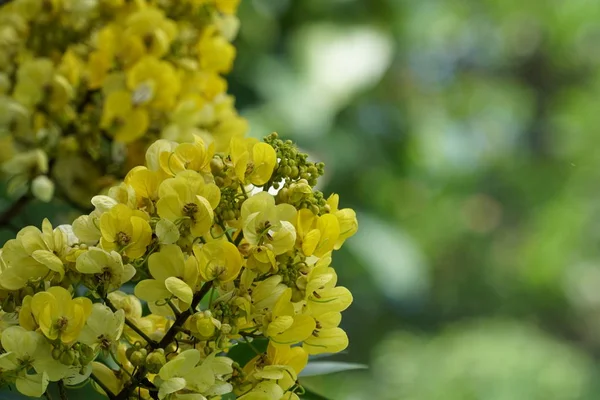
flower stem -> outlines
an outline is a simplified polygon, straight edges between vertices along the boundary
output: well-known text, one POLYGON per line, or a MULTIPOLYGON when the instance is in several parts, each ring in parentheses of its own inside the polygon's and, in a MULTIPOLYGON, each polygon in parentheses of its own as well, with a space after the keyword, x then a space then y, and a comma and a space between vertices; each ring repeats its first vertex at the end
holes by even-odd
MULTIPOLYGON (((156 349, 158 345, 157 342, 148 337, 140 328, 136 326, 137 325, 127 318, 125 318, 125 324, 133 330, 146 341, 148 345, 154 349, 156 349)), ((118 309, 112 304, 108 298, 105 298, 105 304, 114 312, 118 309)))
MULTIPOLYGON (((157 346, 154 348, 165 348, 172 342, 182 326, 195 310, 199 303, 212 287, 212 282, 206 282, 194 296, 192 302, 191 307, 179 314, 176 318, 172 326, 158 344, 154 343, 157 346)), ((133 391, 146 377, 147 371, 145 367, 140 367, 138 371, 134 373, 130 383, 122 389, 120 393, 110 400, 126 400, 133 391)), ((157 395, 156 392, 150 392, 151 396, 157 395)))

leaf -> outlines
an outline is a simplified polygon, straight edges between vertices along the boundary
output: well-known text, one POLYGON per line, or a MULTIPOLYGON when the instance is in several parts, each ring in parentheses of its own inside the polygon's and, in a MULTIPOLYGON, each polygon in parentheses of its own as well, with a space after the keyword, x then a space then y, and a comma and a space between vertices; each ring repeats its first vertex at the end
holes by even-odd
POLYGON ((303 400, 332 400, 322 395, 312 391, 303 386, 306 392, 302 395, 298 397, 303 400))
POLYGON ((232 359, 236 362, 243 366, 251 360, 257 355, 254 349, 255 349, 263 354, 266 351, 268 343, 268 339, 256 339, 252 341, 253 349, 247 342, 241 341, 230 350, 227 354, 228 357, 232 359))
POLYGON ((303 371, 298 375, 301 377, 315 376, 319 375, 323 375, 353 370, 359 370, 368 369, 368 366, 363 364, 332 361, 310 361, 307 365, 303 371))
POLYGON ((348 351, 345 350, 337 353, 324 353, 312 355, 309 355, 309 361, 319 360, 321 359, 328 358, 333 356, 344 355, 348 354, 348 351))

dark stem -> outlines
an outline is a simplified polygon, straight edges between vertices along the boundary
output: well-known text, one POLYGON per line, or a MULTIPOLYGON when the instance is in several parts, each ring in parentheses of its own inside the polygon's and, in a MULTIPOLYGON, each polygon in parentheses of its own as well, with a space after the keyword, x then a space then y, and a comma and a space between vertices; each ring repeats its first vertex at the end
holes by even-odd
MULTIPOLYGON (((139 335, 147 342, 149 346, 156 350, 157 346, 157 342, 148 337, 144 332, 131 321, 127 318, 125 318, 125 324, 133 330, 139 335)), ((117 311, 116 307, 112 304, 108 298, 105 298, 105 303, 113 312, 117 311)))
POLYGON ((68 398, 66 388, 63 381, 59 381, 58 383, 59 393, 61 400, 68 400, 68 398))
POLYGON ((212 287, 213 281, 204 284, 198 292, 194 296, 192 302, 191 307, 186 310, 178 315, 173 325, 159 343, 158 347, 162 348, 166 348, 173 340, 178 332, 178 329, 175 327, 181 327, 185 322, 192 314, 202 299, 208 292, 212 287))
MULTIPOLYGON (((166 348, 175 338, 181 327, 192 314, 203 298, 212 287, 212 282, 206 282, 194 296, 192 302, 191 307, 179 314, 176 318, 173 325, 158 344, 156 348, 166 348)), ((114 400, 127 400, 131 392, 141 383, 146 379, 147 371, 145 367, 141 367, 134 375, 130 383, 122 389, 120 393, 115 397, 111 398, 114 400)))

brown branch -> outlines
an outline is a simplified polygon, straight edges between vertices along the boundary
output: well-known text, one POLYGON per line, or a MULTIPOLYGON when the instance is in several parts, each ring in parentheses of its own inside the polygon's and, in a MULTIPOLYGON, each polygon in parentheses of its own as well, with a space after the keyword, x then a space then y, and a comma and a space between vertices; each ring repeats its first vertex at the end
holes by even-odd
MULTIPOLYGON (((209 292, 213 285, 213 282, 206 282, 194 296, 190 308, 179 314, 175 319, 174 323, 157 345, 158 348, 166 348, 175 338, 181 327, 196 309, 203 297, 209 292)), ((141 367, 134 375, 130 383, 122 389, 120 393, 112 399, 117 400, 127 400, 132 391, 143 382, 146 378, 147 371, 145 367, 141 367)))
POLYGON ((166 348, 173 340, 178 332, 177 327, 181 327, 185 322, 192 314, 202 299, 208 292, 212 287, 212 281, 204 284, 199 291, 195 294, 190 308, 181 313, 176 319, 173 325, 159 343, 159 348, 166 348))

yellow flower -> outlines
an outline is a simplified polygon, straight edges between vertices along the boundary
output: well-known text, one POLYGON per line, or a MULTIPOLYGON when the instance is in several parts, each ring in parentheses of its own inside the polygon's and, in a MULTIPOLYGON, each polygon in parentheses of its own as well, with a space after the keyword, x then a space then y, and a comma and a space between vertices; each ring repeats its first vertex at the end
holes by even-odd
POLYGON ((340 235, 340 229, 338 220, 336 216, 331 214, 327 214, 320 216, 315 215, 310 209, 302 209, 298 211, 297 222, 297 231, 302 250, 305 256, 311 256, 322 257, 333 250, 340 235))
POLYGON ((66 78, 70 85, 74 87, 78 86, 81 78, 83 67, 83 62, 76 53, 76 52, 70 49, 63 54, 60 65, 59 65, 57 70, 60 74, 66 78))
POLYGON ((135 295, 141 299, 149 302, 150 306, 156 305, 164 307, 167 299, 174 298, 180 300, 182 304, 181 309, 185 309, 191 304, 194 291, 198 282, 198 268, 196 259, 192 256, 185 259, 182 251, 180 247, 176 245, 163 245, 159 252, 151 254, 148 260, 148 268, 153 278, 141 281, 135 286, 135 295))
POLYGON ((273 255, 277 255, 282 254, 294 247, 296 236, 296 232, 293 223, 296 218, 296 210, 291 204, 283 204, 275 205, 275 200, 272 195, 266 192, 261 192, 252 196, 243 203, 241 209, 241 215, 243 223, 243 231, 245 240, 255 249, 254 256, 260 261, 264 263, 269 262, 273 262, 273 255))
POLYGON ((108 251, 117 250, 131 259, 135 259, 140 257, 145 254, 147 246, 150 244, 152 237, 152 230, 147 220, 147 215, 143 212, 138 210, 134 210, 123 204, 117 204, 108 212, 103 214, 100 219, 100 228, 102 235, 101 243, 103 248, 108 251))
POLYGON ((243 371, 251 383, 263 380, 270 380, 275 381, 285 392, 289 389, 296 383, 298 374, 304 369, 308 361, 308 353, 301 347, 279 346, 275 346, 270 342, 267 348, 266 355, 259 355, 253 359, 244 366, 243 371))
POLYGON ((243 260, 236 246, 226 240, 215 240, 207 243, 201 246, 195 245, 193 251, 198 261, 201 276, 204 281, 210 281, 215 280, 221 283, 229 282, 237 277, 243 264, 243 260))
POLYGON ((167 177, 159 171, 152 171, 147 168, 142 166, 139 166, 132 169, 125 177, 124 181, 134 189, 138 198, 145 198, 154 201, 158 199, 158 190, 160 183, 167 177))
POLYGON ((227 14, 235 14, 239 5, 240 1, 241 0, 216 0, 215 4, 217 9, 218 10, 222 13, 227 14))
POLYGON ((233 361, 226 357, 218 356, 213 352, 200 363, 201 357, 199 350, 191 349, 182 352, 163 366, 159 371, 158 378, 155 383, 159 388, 158 399, 163 399, 170 395, 172 399, 179 399, 183 400, 188 397, 184 394, 178 396, 177 392, 186 389, 210 397, 231 392, 232 388, 231 384, 225 382, 221 376, 231 374, 233 361))
POLYGON ((91 313, 77 340, 95 349, 99 347, 103 350, 109 351, 117 342, 121 336, 124 326, 125 314, 123 310, 117 310, 114 314, 108 307, 98 303, 94 303, 92 307, 91 313))
POLYGON ((353 300, 352 295, 346 287, 336 286, 337 280, 337 275, 334 269, 328 266, 331 258, 326 258, 317 264, 308 275, 306 287, 306 303, 308 308, 308 312, 315 315, 319 315, 328 312, 340 312, 349 307, 353 300))
MULTIPOLYGON (((218 203, 217 195, 218 189, 214 184, 211 186, 204 184, 202 178, 195 179, 195 184, 190 185, 190 180, 183 177, 175 177, 163 181, 159 188, 159 194, 160 198, 156 205, 159 216, 176 223, 184 222, 189 225, 191 234, 195 237, 201 236, 207 233, 212 225, 214 216, 213 210, 218 203), (208 199, 201 195, 205 194, 213 201, 212 205, 208 199), (210 188, 205 191, 206 187, 210 188)), ((193 173, 195 171, 185 171, 193 173)))
POLYGON ((99 248, 93 247, 79 255, 76 261, 76 269, 83 274, 94 274, 94 280, 104 291, 109 292, 117 289, 134 277, 136 271, 134 267, 130 264, 123 265, 122 259, 120 255, 114 251, 108 252, 99 248))
POLYGON ((17 77, 17 82, 13 94, 13 98, 26 107, 32 109, 35 105, 40 103, 44 99, 45 95, 44 88, 48 86, 52 81, 54 74, 54 67, 52 61, 46 58, 37 58, 28 60, 21 64, 18 70, 17 77))
POLYGON ((51 340, 59 339, 66 344, 76 340, 91 312, 92 304, 88 298, 81 297, 72 299, 70 293, 65 289, 61 287, 52 287, 47 290, 34 295, 31 301, 31 309, 34 317, 44 335, 51 340))
POLYGON ((126 317, 134 320, 142 317, 142 307, 141 303, 136 296, 127 294, 121 291, 114 291, 109 293, 107 297, 114 307, 120 310, 124 311, 126 317))
POLYGON ((236 53, 235 47, 219 34, 218 27, 211 25, 204 29, 203 33, 197 45, 197 52, 199 56, 200 66, 202 69, 219 73, 226 73, 231 70, 236 53))
POLYGON ((147 56, 138 61, 127 73, 127 86, 131 92, 131 99, 134 105, 140 106, 141 105, 162 111, 169 111, 175 106, 176 98, 180 90, 180 80, 173 66, 167 62, 159 60, 153 57, 147 56))
POLYGON ((145 108, 136 106, 133 102, 131 93, 127 91, 116 91, 109 93, 105 101, 100 126, 114 136, 116 141, 127 143, 134 141, 144 135, 149 125, 149 117, 148 112, 145 108))
POLYGON ((291 302, 292 288, 287 288, 281 295, 275 304, 271 313, 271 317, 266 320, 265 329, 265 334, 275 346, 283 345, 287 346, 301 342, 309 337, 316 327, 314 318, 308 315, 299 315, 295 312, 293 303, 291 302))
POLYGON ((146 7, 134 13, 127 19, 126 23, 127 27, 124 33, 126 37, 139 42, 139 46, 145 49, 146 54, 159 58, 166 54, 170 47, 171 43, 177 34, 177 26, 175 22, 165 17, 162 11, 153 7, 146 7))
POLYGON ((35 319, 31 308, 31 304, 32 296, 29 295, 24 297, 22 305, 19 311, 19 325, 24 328, 30 331, 35 331, 39 327, 35 319))
POLYGON ((352 302, 352 296, 348 288, 336 286, 337 276, 334 269, 329 266, 331 259, 328 257, 320 260, 308 275, 306 286, 306 312, 316 320, 316 328, 308 339, 304 340, 303 346, 309 354, 334 353, 344 350, 348 344, 347 334, 338 326, 341 321, 341 311, 345 310, 352 302))
POLYGON ((0 275, 0 285, 9 290, 18 290, 25 286, 29 280, 34 280, 44 277, 51 271, 57 274, 60 281, 64 275, 64 265, 61 257, 65 256, 67 252, 65 233, 59 229, 54 229, 48 220, 44 219, 42 226, 43 232, 32 226, 22 229, 17 235, 16 239, 8 240, 3 248, 2 257, 7 267, 0 275))
POLYGON ((252 290, 252 303, 255 308, 260 311, 265 310, 272 309, 278 299, 282 296, 283 292, 287 290, 287 287, 281 283, 283 279, 281 275, 273 275, 259 282, 252 290))
POLYGON ((276 382, 269 380, 260 382, 255 386, 247 393, 239 397, 238 396, 238 400, 281 400, 284 396, 284 391, 276 382))
POLYGON ((0 357, 0 371, 13 371, 16 375, 16 386, 18 391, 28 396, 41 397, 45 391, 49 381, 58 381, 72 372, 70 368, 51 358, 51 346, 40 333, 28 331, 20 327, 16 326, 7 329, 2 332, 1 341, 4 352, 0 357))
POLYGON ((235 137, 231 139, 230 149, 230 153, 236 175, 242 184, 249 182, 256 186, 261 186, 267 183, 270 179, 277 161, 277 157, 274 149, 269 144, 263 143, 251 138, 244 139, 235 137))
POLYGON ((334 249, 340 249, 346 239, 354 235, 358 229, 358 223, 355 211, 349 208, 338 210, 339 200, 339 195, 333 193, 327 200, 327 204, 330 208, 330 212, 335 215, 338 220, 340 228, 340 235, 335 245, 334 249))

